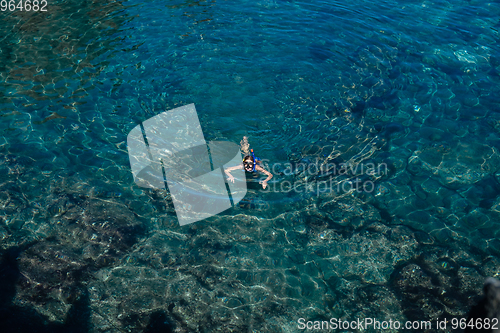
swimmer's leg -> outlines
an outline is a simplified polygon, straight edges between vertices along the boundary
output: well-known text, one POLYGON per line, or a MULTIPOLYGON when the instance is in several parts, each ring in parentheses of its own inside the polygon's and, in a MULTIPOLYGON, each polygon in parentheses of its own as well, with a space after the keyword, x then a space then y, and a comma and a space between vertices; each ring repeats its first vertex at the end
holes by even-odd
POLYGON ((246 155, 250 155, 250 147, 248 141, 248 139, 245 135, 242 140, 240 142, 241 149, 242 153, 246 156, 246 155))

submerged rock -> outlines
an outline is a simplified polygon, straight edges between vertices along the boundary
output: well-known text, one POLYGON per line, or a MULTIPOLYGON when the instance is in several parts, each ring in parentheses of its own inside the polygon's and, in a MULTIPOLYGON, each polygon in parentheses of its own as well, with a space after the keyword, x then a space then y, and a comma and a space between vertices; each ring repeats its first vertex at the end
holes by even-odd
MULTIPOLYGON (((500 332, 500 328, 498 328, 498 324, 500 321, 500 281, 491 277, 486 279, 483 290, 484 292, 484 297, 480 300, 478 304, 471 308, 468 316, 467 323, 471 320, 475 323, 480 321, 483 325, 482 332, 500 332), (489 319, 488 322, 491 322, 490 328, 489 329, 484 326, 485 319, 489 319), (495 325, 496 329, 490 329, 495 325)), ((479 329, 474 329, 468 325, 464 332, 475 332, 479 329)))

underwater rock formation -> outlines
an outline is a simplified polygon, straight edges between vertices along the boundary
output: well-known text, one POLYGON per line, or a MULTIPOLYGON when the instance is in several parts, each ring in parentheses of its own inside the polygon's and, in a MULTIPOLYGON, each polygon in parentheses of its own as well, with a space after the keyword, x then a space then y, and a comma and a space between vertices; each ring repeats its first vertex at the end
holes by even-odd
MULTIPOLYGON (((494 278, 489 277, 491 278, 487 278, 484 284, 484 296, 477 305, 471 308, 467 321, 468 323, 472 318, 474 322, 477 322, 477 319, 484 319, 488 318, 491 320, 496 319, 497 327, 500 320, 500 281, 494 278)), ((500 328, 494 329, 473 329, 468 326, 465 330, 465 332, 475 332, 479 331, 484 332, 500 332, 500 328)))

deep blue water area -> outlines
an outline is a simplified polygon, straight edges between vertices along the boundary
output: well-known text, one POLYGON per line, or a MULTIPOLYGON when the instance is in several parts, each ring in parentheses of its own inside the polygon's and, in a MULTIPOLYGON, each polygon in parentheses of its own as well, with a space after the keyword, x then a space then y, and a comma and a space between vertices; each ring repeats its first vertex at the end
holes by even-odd
POLYGON ((47 2, 46 11, 1 10, 0 32, 0 316, 8 330, 60 332, 302 332, 298 320, 374 318, 381 321, 436 320, 467 317, 468 309, 477 302, 485 277, 500 275, 500 113, 497 106, 500 90, 500 4, 495 1, 239 1, 54 1, 47 2), (228 141, 239 144, 244 135, 273 177, 265 191, 259 183, 263 176, 248 176, 247 196, 232 208, 209 219, 180 227, 169 191, 140 188, 133 181, 127 147, 127 135, 134 127, 162 112, 194 103, 206 141, 228 141))

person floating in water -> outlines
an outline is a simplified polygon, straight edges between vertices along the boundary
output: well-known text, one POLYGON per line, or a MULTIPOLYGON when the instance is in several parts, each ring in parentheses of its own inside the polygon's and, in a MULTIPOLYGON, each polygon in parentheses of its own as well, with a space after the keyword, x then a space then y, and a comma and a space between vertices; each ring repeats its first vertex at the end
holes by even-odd
POLYGON ((253 149, 249 149, 248 139, 245 135, 240 143, 242 152, 245 156, 243 160, 242 164, 225 169, 225 172, 228 177, 228 180, 234 183, 234 178, 230 173, 232 170, 236 170, 242 168, 247 172, 251 173, 254 172, 259 171, 267 175, 266 179, 259 182, 262 186, 264 190, 267 186, 267 182, 274 176, 272 174, 263 168, 259 165, 261 160, 254 155, 253 149))

